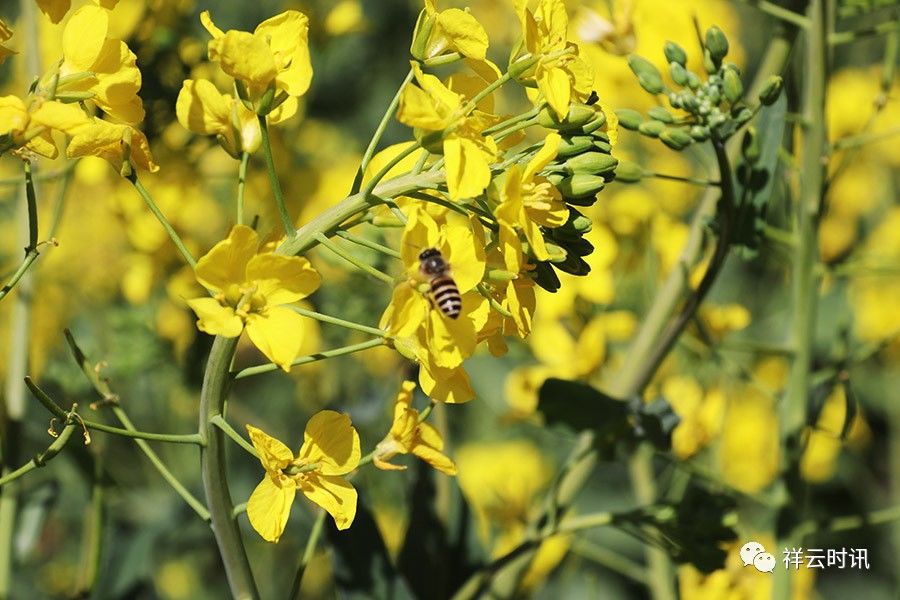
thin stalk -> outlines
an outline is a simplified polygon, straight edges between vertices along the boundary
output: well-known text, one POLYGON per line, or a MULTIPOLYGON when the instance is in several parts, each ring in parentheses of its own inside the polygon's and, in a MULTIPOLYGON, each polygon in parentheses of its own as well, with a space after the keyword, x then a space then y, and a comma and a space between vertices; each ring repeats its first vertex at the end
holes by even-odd
POLYGON ((228 424, 223 415, 216 415, 209 421, 214 425, 220 429, 224 433, 242 448, 256 458, 260 458, 259 457, 254 447, 248 442, 236 431, 228 424))
MULTIPOLYGON (((349 354, 384 345, 384 339, 378 338, 364 342, 335 349, 300 357, 291 362, 291 366, 298 366, 326 359, 349 354)), ((271 372, 280 369, 280 367, 272 363, 246 368, 234 374, 234 379, 240 379, 251 376, 271 372)))
POLYGON ((133 169, 131 174, 127 179, 135 188, 148 207, 166 231, 172 241, 184 259, 191 268, 196 268, 196 261, 174 228, 156 204, 152 197, 137 177, 137 171, 133 169))
POLYGON ((227 390, 230 383, 229 370, 239 338, 226 338, 219 336, 214 340, 207 363, 201 392, 199 434, 205 443, 201 450, 201 471, 204 490, 210 515, 210 521, 220 553, 232 596, 239 600, 255 599, 259 596, 238 525, 233 516, 234 508, 227 481, 226 444, 224 432, 212 423, 212 419, 223 413, 227 390))
POLYGON ((325 234, 319 233, 314 236, 320 244, 338 256, 364 272, 381 281, 389 285, 393 286, 395 282, 394 278, 380 271, 374 267, 358 259, 339 245, 331 241, 325 234))
POLYGON ((236 209, 236 222, 239 226, 244 223, 244 199, 246 183, 246 176, 250 155, 248 152, 243 152, 241 158, 239 169, 236 209))
POLYGON ((809 19, 805 16, 766 0, 739 0, 742 2, 758 9, 762 12, 778 19, 802 29, 809 27, 809 19))
POLYGON ((286 207, 282 190, 274 162, 274 158, 271 147, 267 118, 262 115, 258 115, 258 120, 261 132, 261 143, 265 158, 270 183, 282 223, 284 229, 288 239, 293 238, 296 234, 296 229, 286 207))
POLYGON ((35 469, 45 466, 47 462, 56 456, 68 442, 73 432, 78 426, 77 422, 72 422, 67 424, 57 438, 50 444, 46 450, 32 459, 24 465, 0 477, 0 488, 35 469))
POLYGON ((303 316, 327 323, 341 326, 345 328, 375 335, 383 338, 387 337, 387 333, 380 329, 360 324, 310 310, 297 306, 289 306, 290 309, 303 316))
POLYGON ((868 132, 856 135, 848 136, 835 141, 832 147, 835 150, 843 150, 860 147, 872 143, 885 140, 900 135, 900 127, 894 127, 878 132, 868 132))
POLYGON ((586 539, 574 539, 571 549, 573 553, 639 583, 645 585, 649 584, 643 566, 623 556, 618 552, 601 546, 586 539))
POLYGON ((883 35, 887 35, 900 30, 900 22, 893 20, 889 20, 874 25, 855 30, 849 31, 833 32, 828 35, 828 44, 833 46, 845 44, 883 35))
POLYGON ((368 197, 372 195, 375 188, 388 173, 398 164, 407 157, 416 151, 420 148, 419 144, 415 143, 406 148, 393 158, 378 171, 366 185, 362 193, 364 197, 368 197))
POLYGON ((90 596, 96 585, 100 571, 103 543, 103 523, 105 515, 105 487, 101 456, 93 455, 94 469, 90 502, 86 510, 85 527, 80 573, 80 582, 77 597, 86 598, 90 596))
POLYGON ((299 566, 293 582, 290 598, 294 600, 302 600, 301 589, 302 579, 305 572, 306 568, 311 560, 322 532, 327 512, 320 509, 313 524, 304 552, 301 558, 299 566))
MULTIPOLYGON (((824 5, 822 0, 809 0, 807 12, 811 24, 807 30, 803 68, 798 70, 802 78, 803 101, 802 145, 803 151, 800 176, 800 191, 797 207, 797 227, 798 245, 794 254, 792 304, 794 313, 791 330, 792 344, 795 349, 785 396, 780 403, 780 430, 783 452, 782 465, 792 465, 799 459, 793 440, 799 435, 806 422, 808 397, 810 390, 818 300, 818 225, 821 203, 826 183, 827 164, 823 160, 827 144, 825 111, 826 65, 827 49, 824 5)), ((791 596, 791 580, 786 570, 776 570, 773 591, 773 598, 786 599, 791 596)), ((790 532, 777 542, 780 547, 790 547, 797 538, 790 532)))
POLYGON ((36 196, 31 162, 25 159, 24 163, 25 200, 27 215, 28 240, 25 249, 25 257, 23 261, 4 286, 0 290, 0 301, 4 298, 16 285, 30 268, 39 255, 38 246, 38 220, 36 196))
POLYGON ((360 236, 355 235, 347 231, 340 230, 340 231, 335 232, 335 235, 353 243, 382 253, 396 259, 401 259, 401 254, 397 251, 378 243, 360 236))
POLYGON ((722 183, 718 181, 712 181, 699 178, 679 176, 654 172, 648 172, 646 175, 660 179, 675 181, 706 187, 713 186, 719 187, 722 183))
POLYGON ((390 121, 397 109, 403 92, 406 87, 411 81, 414 75, 413 70, 410 69, 404 79, 384 113, 366 149, 355 177, 353 183, 350 194, 355 194, 360 190, 365 170, 370 162, 381 139, 390 121))

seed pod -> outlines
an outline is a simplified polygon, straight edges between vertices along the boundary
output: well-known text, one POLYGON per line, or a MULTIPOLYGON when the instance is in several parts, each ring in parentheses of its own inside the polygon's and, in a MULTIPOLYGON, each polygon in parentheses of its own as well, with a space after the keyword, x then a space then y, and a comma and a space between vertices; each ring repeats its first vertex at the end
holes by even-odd
POLYGON ((760 103, 767 106, 773 104, 778 98, 780 94, 782 86, 782 77, 774 75, 768 79, 759 95, 759 99, 760 103))
POLYGON ((648 92, 655 95, 663 92, 664 88, 662 77, 660 73, 654 65, 646 59, 636 55, 630 55, 628 59, 629 66, 638 78, 639 84, 648 92))
POLYGON ((706 31, 705 40, 706 49, 709 50, 710 56, 716 65, 720 65, 722 61, 727 54, 729 49, 729 44, 727 38, 720 28, 714 25, 706 31))
POLYGON ((686 52, 682 47, 675 43, 670 41, 666 41, 663 49, 666 59, 671 63, 675 63, 683 67, 686 67, 687 57, 686 52))
POLYGON ((675 119, 665 108, 658 106, 654 106, 648 110, 648 115, 653 119, 665 123, 669 124, 674 123, 675 119))
POLYGON ((579 154, 593 148, 594 138, 588 135, 577 135, 573 136, 563 136, 558 148, 557 153, 557 158, 565 158, 579 154))
POLYGON ((601 177, 584 173, 578 173, 562 180, 557 187, 560 192, 565 198, 566 201, 579 206, 589 206, 594 203, 596 194, 602 190, 605 186, 605 180, 601 177))
POLYGON ((613 171, 618 163, 618 160, 610 155, 597 152, 587 152, 569 158, 565 163, 565 168, 570 174, 581 173, 595 174, 598 175, 613 171))
POLYGON ((615 172, 615 181, 625 183, 634 183, 639 181, 645 177, 646 173, 640 165, 631 161, 624 160, 620 160, 615 172))
POLYGON ((742 140, 741 151, 746 162, 750 164, 756 164, 760 157, 761 150, 759 136, 756 128, 751 126, 746 131, 742 140))
POLYGON ((564 120, 559 120, 555 112, 551 108, 547 107, 543 108, 538 115, 538 123, 542 126, 549 129, 555 129, 561 131, 567 131, 579 128, 595 118, 597 112, 592 107, 581 104, 574 104, 569 107, 569 111, 564 120))
POLYGON ((665 124, 658 121, 647 121, 640 124, 638 131, 642 134, 649 137, 658 137, 665 128, 665 124))
POLYGON ((660 140, 669 147, 675 150, 681 150, 685 148, 694 141, 688 132, 681 128, 666 128, 659 136, 660 140))
POLYGON ((677 85, 684 86, 688 84, 688 71, 680 64, 676 62, 670 62, 670 74, 673 80, 677 85))
POLYGON ((733 104, 740 100, 743 93, 743 85, 737 72, 733 69, 725 69, 723 80, 723 89, 725 97, 729 103, 733 104))
POLYGON ((643 117, 639 112, 632 109, 622 108, 615 111, 619 121, 619 125, 624 128, 630 130, 637 130, 643 121, 643 117))

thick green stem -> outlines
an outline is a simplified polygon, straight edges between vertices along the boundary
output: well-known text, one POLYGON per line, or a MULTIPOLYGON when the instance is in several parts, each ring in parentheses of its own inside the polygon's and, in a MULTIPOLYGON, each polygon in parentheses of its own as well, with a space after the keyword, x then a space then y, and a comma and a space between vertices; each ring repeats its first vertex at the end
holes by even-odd
POLYGON ((226 456, 226 440, 224 432, 211 422, 214 417, 222 415, 230 379, 229 372, 232 360, 239 338, 216 337, 208 359, 201 393, 199 433, 206 445, 201 450, 201 469, 203 486, 207 501, 211 524, 223 563, 232 595, 237 600, 258 599, 257 590, 239 528, 233 515, 234 507, 228 486, 226 456))
POLYGON ((293 221, 288 213, 279 179, 274 162, 274 158, 271 147, 267 120, 265 116, 259 115, 258 120, 261 132, 261 143, 265 158, 270 183, 282 223, 288 239, 292 238, 296 233, 293 221))

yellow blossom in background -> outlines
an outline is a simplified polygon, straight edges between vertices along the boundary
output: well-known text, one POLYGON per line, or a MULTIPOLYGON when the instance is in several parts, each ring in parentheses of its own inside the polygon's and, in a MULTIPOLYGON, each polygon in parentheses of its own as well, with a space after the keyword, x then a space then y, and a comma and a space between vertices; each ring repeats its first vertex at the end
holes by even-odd
POLYGON ((627 0, 614 3, 614 12, 609 20, 590 6, 580 6, 574 25, 580 39, 585 43, 598 44, 608 53, 620 56, 626 56, 634 51, 636 43, 633 19, 635 0, 627 0))
POLYGON ((667 377, 662 383, 661 392, 680 419, 672 434, 672 452, 681 459, 689 458, 713 441, 720 431, 727 401, 721 390, 715 388, 705 393, 699 383, 691 377, 679 375, 667 377))
POLYGON ((367 26, 367 22, 363 13, 362 7, 359 0, 341 0, 330 10, 324 21, 324 28, 327 33, 332 36, 340 36, 365 30, 367 26))
MULTIPOLYGON (((240 100, 219 92, 213 83, 205 80, 189 80, 184 81, 176 102, 176 113, 179 123, 188 130, 201 135, 214 135, 225 150, 233 157, 237 157, 243 152, 253 153, 259 148, 261 141, 260 127, 256 115, 245 106, 240 100)), ((270 121, 275 122, 274 116, 284 113, 280 109, 270 116, 270 121)))
POLYGON ((496 159, 499 149, 491 136, 480 133, 497 119, 477 108, 465 115, 466 97, 452 90, 433 75, 423 73, 420 66, 414 62, 412 66, 418 86, 409 84, 403 88, 396 118, 403 124, 428 132, 436 132, 440 135, 442 152, 445 159, 448 191, 451 199, 457 200, 479 196, 485 190, 491 179, 490 164, 496 159))
POLYGON ((756 493, 766 487, 778 474, 780 456, 778 416, 773 398, 751 386, 738 385, 724 390, 727 399, 719 449, 719 468, 724 478, 731 486, 748 493, 756 493))
POLYGON ((561 138, 558 133, 549 133, 546 138, 544 144, 527 165, 523 173, 516 164, 507 171, 501 191, 502 201, 496 211, 498 221, 523 232, 536 259, 543 261, 550 259, 540 227, 558 227, 566 223, 570 211, 563 201, 559 192, 547 179, 537 174, 555 158, 561 138))
POLYGON ((7 57, 17 53, 13 50, 3 45, 12 37, 13 33, 12 29, 0 18, 0 65, 2 65, 7 57))
POLYGON ((398 454, 413 454, 436 469, 449 475, 456 475, 457 469, 452 460, 442 453, 444 442, 437 430, 422 419, 419 412, 411 406, 416 383, 409 381, 404 381, 395 403, 393 422, 388 435, 376 446, 373 461, 376 467, 387 470, 405 469, 407 467, 395 465, 389 462, 392 457, 398 454))
POLYGON ((67 156, 71 158, 90 156, 101 158, 109 162, 121 174, 123 165, 126 161, 135 167, 152 173, 159 170, 159 166, 154 162, 147 138, 141 131, 127 125, 113 123, 94 117, 89 123, 78 128, 67 148, 67 156))
POLYGON ((826 481, 833 476, 839 454, 846 441, 841 438, 846 426, 847 443, 858 445, 866 442, 869 436, 868 426, 859 412, 855 414, 851 423, 847 427, 847 400, 845 384, 837 384, 827 398, 819 413, 815 426, 807 429, 806 444, 800 462, 800 473, 806 480, 818 483, 826 481))
POLYGON ((728 333, 745 329, 751 323, 751 315, 747 308, 740 304, 734 303, 720 305, 707 302, 699 311, 699 315, 709 334, 718 339, 728 333))
POLYGON ((246 86, 249 98, 258 112, 269 107, 259 106, 263 96, 269 90, 283 95, 281 109, 283 113, 282 118, 287 118, 295 113, 298 105, 297 98, 305 94, 309 87, 313 75, 308 46, 308 17, 299 11, 289 10, 260 23, 252 33, 234 30, 223 32, 213 23, 208 11, 201 12, 201 22, 213 38, 208 45, 210 60, 219 63, 223 71, 246 86))
POLYGON ((900 237, 896 233, 900 224, 900 208, 892 207, 881 218, 857 256, 862 264, 871 266, 871 272, 862 271, 852 279, 849 291, 849 295, 854 317, 854 327, 857 337, 866 342, 890 339, 900 333, 900 277, 892 273, 900 257, 900 237))
POLYGON ((257 253, 259 242, 256 232, 247 226, 237 225, 231 231, 228 238, 220 242, 197 262, 196 271, 197 280, 215 295, 211 298, 197 298, 187 302, 198 317, 198 328, 210 334, 233 338, 241 335, 245 327, 252 342, 267 358, 287 372, 302 343, 303 318, 286 306, 306 297, 318 288, 321 278, 305 258, 283 256, 270 253, 257 253))
POLYGON ((100 109, 114 119, 129 124, 135 124, 144 119, 144 109, 139 94, 142 82, 141 74, 136 65, 136 57, 123 41, 108 37, 109 25, 109 14, 107 10, 95 5, 85 5, 76 11, 68 21, 63 32, 63 61, 59 69, 60 82, 56 93, 87 92, 92 94, 91 99, 100 109))
POLYGON ((307 423, 303 443, 295 457, 286 445, 257 428, 247 424, 247 429, 266 474, 249 498, 246 513, 253 528, 267 541, 278 542, 285 528, 297 490, 332 516, 338 529, 343 530, 351 526, 356 513, 357 491, 343 476, 356 469, 361 456, 359 437, 347 415, 328 410, 317 412, 307 423))

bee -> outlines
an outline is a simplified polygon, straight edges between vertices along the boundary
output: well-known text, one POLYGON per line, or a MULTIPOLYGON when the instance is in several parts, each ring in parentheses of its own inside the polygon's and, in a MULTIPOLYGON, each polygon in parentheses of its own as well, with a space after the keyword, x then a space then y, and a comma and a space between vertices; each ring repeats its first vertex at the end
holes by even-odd
POLYGON ((438 249, 434 248, 424 249, 419 255, 420 272, 428 281, 433 302, 445 316, 451 319, 458 319, 462 306, 462 301, 459 289, 456 283, 450 275, 450 267, 438 249))

